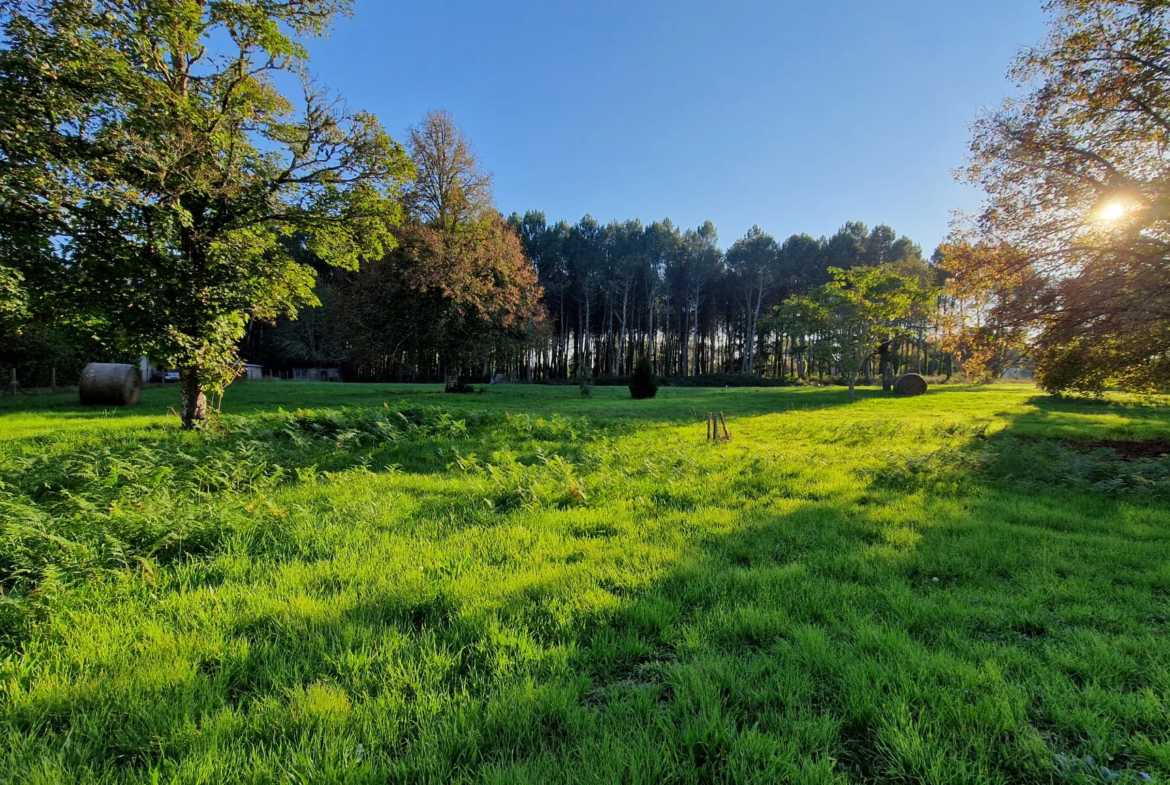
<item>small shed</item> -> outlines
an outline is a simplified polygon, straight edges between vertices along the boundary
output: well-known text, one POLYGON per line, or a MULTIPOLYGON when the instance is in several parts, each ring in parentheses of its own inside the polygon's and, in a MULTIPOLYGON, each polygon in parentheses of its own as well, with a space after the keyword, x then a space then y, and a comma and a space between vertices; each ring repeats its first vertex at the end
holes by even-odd
POLYGON ((263 366, 256 364, 245 364, 244 369, 244 373, 241 378, 247 380, 263 380, 263 366))

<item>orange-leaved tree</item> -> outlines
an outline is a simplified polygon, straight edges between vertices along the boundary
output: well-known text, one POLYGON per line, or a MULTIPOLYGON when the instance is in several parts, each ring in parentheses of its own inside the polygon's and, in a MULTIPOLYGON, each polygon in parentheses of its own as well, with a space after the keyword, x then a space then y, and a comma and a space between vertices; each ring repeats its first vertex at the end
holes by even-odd
MULTIPOLYGON (((1050 35, 1041 46, 1023 51, 1012 73, 1028 93, 977 121, 966 178, 986 190, 987 201, 970 226, 956 233, 947 254, 955 284, 1013 338, 1028 338, 1042 384, 1052 390, 1151 389, 1170 385, 1170 159, 1165 153, 1170 136, 1170 4, 1135 0, 1052 0, 1050 35)), ((991 350, 978 322, 975 331, 966 331, 976 356, 991 350)))

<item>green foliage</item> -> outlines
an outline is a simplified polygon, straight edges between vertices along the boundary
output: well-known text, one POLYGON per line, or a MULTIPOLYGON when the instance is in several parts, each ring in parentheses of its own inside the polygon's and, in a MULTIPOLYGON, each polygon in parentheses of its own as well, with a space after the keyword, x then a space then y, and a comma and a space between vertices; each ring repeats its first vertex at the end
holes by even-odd
POLYGON ((318 781, 567 782, 1140 782, 1170 777, 1160 696, 1170 664, 1165 598, 1170 589, 1170 519, 1163 495, 1142 490, 1165 460, 1083 451, 1077 445, 1170 438, 1165 400, 1057 401, 1022 385, 952 387, 910 400, 830 389, 664 389, 649 403, 604 386, 585 400, 572 387, 512 386, 435 402, 441 386, 251 383, 233 388, 220 427, 189 434, 166 414, 175 389, 148 389, 140 409, 102 413, 78 408, 65 396, 0 400, 0 468, 4 578, 0 600, 0 781, 144 783, 318 781), (732 444, 706 444, 701 412, 724 410, 736 437, 732 444))
POLYGON ((347 359, 347 347, 339 332, 337 323, 340 318, 337 293, 335 287, 322 283, 319 278, 315 290, 321 305, 312 308, 302 309, 295 319, 281 321, 273 332, 273 341, 281 359, 304 365, 333 367, 347 359))
POLYGON ((1060 487, 1072 489, 1084 494, 1097 494, 1112 497, 1170 498, 1170 461, 1160 458, 1120 460, 1117 451, 1108 447, 1079 451, 1057 442, 1037 442, 1004 437, 962 448, 950 448, 908 458, 902 462, 883 467, 876 474, 882 483, 892 488, 941 490, 970 488, 989 478, 1004 487, 1014 487, 1024 494, 1060 487))
POLYGON ((19 382, 23 388, 48 387, 52 382, 55 370, 58 384, 64 386, 76 384, 85 365, 91 362, 122 362, 137 363, 139 357, 111 354, 95 341, 82 339, 72 331, 41 321, 35 321, 25 326, 17 335, 8 337, 0 347, 0 365, 11 365, 17 369, 19 382))
POLYGON ((655 378, 652 365, 647 357, 641 357, 635 366, 629 385, 630 394, 635 399, 641 400, 654 398, 659 390, 655 378))
POLYGON ((1038 382, 1047 390, 1056 393, 1083 393, 1099 396, 1110 388, 1146 393, 1170 388, 1170 354, 1149 351, 1150 343, 1132 335, 1103 334, 1089 337, 1075 337, 1047 346, 1040 354, 1036 369, 1038 382))
MULTIPOLYGON (((690 376, 671 377, 655 376, 658 386, 709 388, 738 387, 781 387, 799 384, 799 380, 791 378, 773 378, 734 373, 721 373, 690 376)), ((612 386, 627 387, 631 381, 629 376, 607 376, 591 378, 595 386, 612 386)))
MULTIPOLYGON (((320 263, 350 268, 395 246, 391 229, 400 219, 399 193, 412 168, 409 159, 369 113, 349 113, 307 78, 307 54, 299 37, 324 33, 333 15, 348 9, 346 0, 262 3, 161 0, 90 3, 21 0, 7 5, 0 63, 0 191, 6 214, 0 230, 0 257, 23 272, 39 311, 99 337, 113 352, 148 353, 158 362, 185 370, 197 389, 220 391, 237 373, 236 348, 249 319, 270 320, 315 303, 312 269, 297 260, 286 239, 296 236, 320 263), (305 99, 300 114, 276 86, 287 75, 303 79, 305 99)), ((187 426, 196 415, 195 397, 190 395, 182 415, 187 426)))
MULTIPOLYGON (((334 467, 340 449, 354 450, 411 439, 461 439, 467 435, 467 423, 433 407, 354 410, 304 410, 246 419, 227 417, 219 420, 217 433, 178 442, 161 434, 115 445, 89 440, 76 448, 42 453, 0 455, 0 541, 5 545, 0 556, 0 587, 27 592, 50 572, 75 579, 90 577, 102 569, 127 569, 148 559, 155 565, 197 555, 217 546, 248 547, 263 540, 271 547, 281 517, 266 499, 283 483, 306 476, 303 468, 288 470, 289 464, 334 467)), ((343 466, 352 466, 358 459, 343 459, 343 466)))
POLYGON ((831 281, 813 290, 808 296, 790 298, 781 307, 778 318, 789 325, 797 325, 798 332, 814 336, 812 351, 839 367, 851 391, 861 369, 878 350, 878 346, 908 332, 904 322, 922 310, 933 298, 931 290, 922 288, 915 279, 906 277, 889 267, 856 267, 850 270, 830 268, 831 281))
POLYGON ((729 270, 736 278, 743 297, 746 327, 744 345, 743 373, 753 374, 759 320, 763 311, 763 303, 766 297, 777 288, 781 253, 781 245, 757 226, 753 226, 743 238, 737 241, 727 250, 726 261, 729 270))
POLYGON ((20 271, 6 267, 0 265, 0 337, 6 337, 17 330, 28 317, 28 308, 27 295, 22 286, 24 278, 20 271))

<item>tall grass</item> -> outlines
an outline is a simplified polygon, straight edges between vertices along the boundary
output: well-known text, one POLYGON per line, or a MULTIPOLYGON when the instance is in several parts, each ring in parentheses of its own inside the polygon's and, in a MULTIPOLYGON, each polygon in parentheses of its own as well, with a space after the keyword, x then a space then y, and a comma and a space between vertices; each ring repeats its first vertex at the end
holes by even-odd
POLYGON ((1170 414, 1156 406, 1051 401, 1024 387, 953 388, 908 401, 869 394, 850 406, 836 390, 662 390, 654 401, 630 402, 624 391, 599 387, 589 400, 559 388, 511 388, 481 396, 435 397, 432 389, 284 384, 232 389, 223 421, 206 433, 184 434, 163 414, 171 391, 151 391, 143 411, 94 416, 60 401, 0 417, 0 782, 1139 782, 1170 777, 1170 647, 1165 636, 1170 594, 1170 514, 1165 507, 1166 461, 1077 451, 1070 441, 1170 437, 1170 414), (728 414, 736 441, 707 445, 702 415, 714 407, 728 414))

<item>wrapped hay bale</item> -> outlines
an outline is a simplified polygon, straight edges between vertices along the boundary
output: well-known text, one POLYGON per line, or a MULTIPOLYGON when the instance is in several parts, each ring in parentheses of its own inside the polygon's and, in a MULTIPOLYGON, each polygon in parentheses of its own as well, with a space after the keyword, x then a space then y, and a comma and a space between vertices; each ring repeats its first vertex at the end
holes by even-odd
POLYGON ((142 380, 139 368, 128 364, 90 363, 83 371, 79 383, 80 401, 82 405, 101 405, 126 406, 138 404, 141 398, 142 380))
POLYGON ((927 382, 921 375, 914 373, 907 373, 898 378, 894 385, 894 390, 897 395, 904 396, 915 396, 925 394, 928 388, 927 382))

